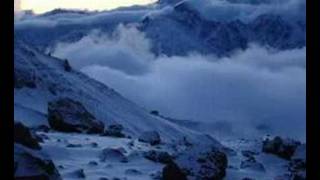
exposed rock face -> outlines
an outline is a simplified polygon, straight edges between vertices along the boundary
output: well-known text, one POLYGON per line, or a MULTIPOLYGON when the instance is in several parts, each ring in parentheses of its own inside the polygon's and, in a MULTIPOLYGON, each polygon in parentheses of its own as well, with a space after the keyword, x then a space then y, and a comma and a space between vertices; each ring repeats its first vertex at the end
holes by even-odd
POLYGON ((180 155, 176 158, 176 161, 178 165, 183 171, 186 175, 196 179, 209 179, 222 180, 224 177, 226 173, 226 169, 228 165, 227 157, 225 153, 222 152, 214 147, 196 146, 188 150, 184 153, 180 155))
POLYGON ((101 162, 110 161, 127 162, 127 157, 120 151, 122 150, 110 148, 106 148, 104 149, 103 149, 100 155, 100 157, 99 157, 101 162))
POLYGON ((112 124, 114 125, 110 125, 108 126, 103 134, 104 136, 119 137, 125 137, 125 136, 122 131, 123 131, 124 128, 123 127, 121 124, 112 124))
POLYGON ((51 160, 45 157, 40 151, 29 149, 19 144, 15 144, 14 147, 14 161, 15 167, 14 178, 18 180, 24 180, 28 179, 37 180, 61 180, 61 177, 54 164, 51 160))
POLYGON ((21 144, 29 148, 34 149, 41 149, 40 145, 39 145, 38 141, 35 136, 31 133, 29 129, 21 123, 19 122, 15 122, 14 127, 14 142, 20 144, 21 144))
POLYGON ((187 178, 185 174, 176 163, 172 162, 171 162, 165 166, 162 171, 162 179, 165 180, 187 180, 187 178))
POLYGON ((282 138, 277 136, 270 140, 268 138, 263 141, 263 144, 262 151, 266 153, 270 153, 278 156, 287 160, 290 160, 292 156, 293 156, 296 149, 300 144, 300 142, 289 139, 282 139, 282 138))
POLYGON ((156 162, 167 164, 171 162, 172 162, 173 158, 172 157, 169 153, 160 151, 151 150, 149 151, 144 153, 144 156, 145 158, 150 160, 156 162))
POLYGON ((62 98, 48 103, 48 121, 51 128, 58 131, 67 132, 74 132, 97 133, 103 133, 104 127, 104 123, 95 119, 95 117, 89 112, 86 109, 81 103, 73 100, 69 98, 62 98))
POLYGON ((151 145, 155 145, 160 144, 161 140, 159 133, 155 131, 147 131, 143 132, 139 137, 138 140, 141 142, 149 143, 151 145))

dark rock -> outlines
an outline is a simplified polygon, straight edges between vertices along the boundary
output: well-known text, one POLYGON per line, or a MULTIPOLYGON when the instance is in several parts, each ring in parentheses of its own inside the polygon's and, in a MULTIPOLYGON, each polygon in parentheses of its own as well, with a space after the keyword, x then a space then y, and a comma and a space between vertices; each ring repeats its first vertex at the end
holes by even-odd
POLYGON ((74 171, 71 173, 71 174, 77 178, 84 178, 82 179, 86 178, 86 176, 83 169, 79 169, 74 171))
POLYGON ((99 164, 95 161, 90 161, 88 164, 88 165, 93 166, 97 166, 99 164))
POLYGON ((100 177, 99 180, 110 180, 108 178, 104 177, 100 177))
POLYGON ((156 116, 159 116, 159 111, 155 110, 153 110, 149 113, 156 116))
POLYGON ((72 69, 70 65, 68 60, 66 58, 64 61, 64 70, 68 72, 70 72, 72 69))
POLYGON ((122 132, 124 128, 123 127, 121 124, 112 124, 114 125, 110 125, 108 126, 103 134, 105 136, 117 137, 121 138, 125 137, 125 133, 124 135, 123 132, 122 132))
POLYGON ((14 127, 14 142, 17 143, 21 144, 27 147, 34 149, 41 149, 40 145, 39 145, 38 141, 34 135, 31 132, 28 128, 21 123, 19 122, 15 122, 14 127))
POLYGON ((152 161, 161 163, 166 164, 170 163, 173 159, 173 158, 169 153, 160 151, 151 150, 149 151, 144 153, 144 157, 147 159, 151 160, 152 161))
POLYGON ((187 180, 187 178, 185 174, 181 169, 176 163, 172 161, 172 162, 169 163, 163 168, 162 173, 162 179, 165 180, 187 180))
POLYGON ((50 129, 48 126, 44 125, 41 125, 37 127, 34 129, 37 131, 39 131, 47 133, 51 130, 50 129))
POLYGON ((29 149, 19 144, 14 144, 14 162, 15 166, 14 179, 35 180, 61 180, 61 177, 53 162, 47 157, 46 157, 38 151, 37 150, 29 149), (31 172, 33 173, 28 173, 31 172))
POLYGON ((96 142, 92 142, 91 145, 91 147, 96 148, 98 147, 98 144, 96 142))
POLYGON ((176 162, 180 168, 184 171, 186 175, 191 176, 196 179, 209 179, 222 180, 226 173, 226 169, 228 165, 227 155, 223 152, 214 147, 210 147, 198 145, 199 146, 193 146, 192 148, 181 154, 176 158, 176 162))
POLYGON ((109 161, 114 161, 123 162, 127 161, 127 157, 118 149, 108 148, 104 148, 106 149, 103 149, 99 157, 100 159, 100 161, 104 162, 108 160, 109 161))
POLYGON ((80 144, 69 144, 65 147, 72 148, 79 148, 83 146, 80 144))
POLYGON ((300 144, 300 142, 289 139, 282 139, 282 138, 278 136, 270 140, 268 137, 267 139, 263 141, 263 145, 262 150, 263 152, 272 154, 277 155, 277 156, 287 160, 290 160, 294 153, 296 149, 300 144))
POLYGON ((58 131, 67 132, 76 132, 97 133, 103 133, 104 127, 103 122, 96 120, 94 116, 89 112, 86 109, 81 103, 73 100, 69 98, 62 98, 55 101, 48 102, 48 120, 50 127, 58 131))
POLYGON ((143 132, 139 137, 138 140, 141 142, 149 143, 151 145, 155 145, 160 144, 161 140, 159 133, 155 131, 147 131, 143 132))

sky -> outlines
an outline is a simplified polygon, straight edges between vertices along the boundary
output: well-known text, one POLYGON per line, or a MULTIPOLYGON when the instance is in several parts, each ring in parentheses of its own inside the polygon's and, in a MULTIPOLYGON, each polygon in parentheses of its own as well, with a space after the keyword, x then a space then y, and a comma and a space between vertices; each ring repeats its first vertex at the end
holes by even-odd
POLYGON ((75 0, 22 0, 15 0, 15 8, 19 7, 18 3, 16 2, 21 2, 20 7, 21 9, 26 10, 32 10, 36 13, 41 13, 52 10, 56 8, 65 8, 78 9, 99 10, 113 9, 122 6, 127 6, 141 4, 147 4, 157 1, 155 0, 75 0))

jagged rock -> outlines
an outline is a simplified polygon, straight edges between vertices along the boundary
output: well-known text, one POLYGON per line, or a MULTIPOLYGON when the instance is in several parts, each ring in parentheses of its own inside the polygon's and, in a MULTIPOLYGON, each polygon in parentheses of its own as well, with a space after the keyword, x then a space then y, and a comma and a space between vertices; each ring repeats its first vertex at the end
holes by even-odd
POLYGON ((262 151, 266 153, 270 153, 278 156, 287 160, 290 160, 294 153, 296 149, 300 144, 300 142, 292 140, 293 139, 282 139, 281 137, 277 136, 270 140, 269 138, 268 138, 263 141, 263 144, 262 151))
POLYGON ((185 174, 192 177, 196 179, 209 179, 222 180, 226 173, 226 169, 228 165, 228 162, 226 154, 215 147, 211 146, 204 146, 198 145, 194 146, 190 149, 176 157, 176 162, 178 166, 182 169, 185 174))
POLYGON ((104 123, 95 119, 95 117, 89 112, 86 109, 80 102, 73 100, 69 98, 62 98, 57 100, 49 102, 48 105, 48 120, 50 127, 58 131, 67 132, 75 132, 98 133, 103 133, 104 127, 104 123))
POLYGON ((27 147, 34 149, 41 149, 41 148, 36 137, 32 134, 28 127, 24 126, 23 124, 19 122, 15 122, 14 127, 14 142, 17 143, 21 144, 27 147))
POLYGON ((104 136, 119 137, 125 137, 125 136, 122 131, 123 131, 124 128, 123 127, 121 124, 112 124, 114 125, 109 125, 106 129, 103 134, 104 136))
POLYGON ((151 160, 152 161, 161 163, 166 164, 170 163, 173 159, 171 155, 169 153, 160 151, 151 150, 149 151, 144 153, 144 157, 147 159, 151 160))
POLYGON ((187 178, 185 174, 181 169, 175 162, 172 161, 169 163, 163 168, 162 173, 162 179, 165 180, 187 180, 187 178))
POLYGON ((141 171, 134 169, 127 169, 125 172, 126 175, 140 175, 143 173, 141 171))
POLYGON ((61 177, 55 166, 53 162, 38 150, 29 149, 19 144, 14 144, 14 161, 15 167, 14 178, 17 179, 50 180, 61 180, 61 177))
POLYGON ((255 158, 249 158, 241 162, 240 167, 242 169, 250 169, 252 170, 264 172, 265 170, 264 166, 260 163, 255 160, 255 158))
POLYGON ((141 142, 149 143, 151 145, 155 145, 160 144, 161 140, 159 133, 155 131, 147 131, 143 132, 139 137, 138 140, 141 142))
POLYGON ((116 161, 123 162, 127 161, 127 157, 120 151, 122 150, 110 148, 106 148, 104 149, 103 149, 99 157, 101 162, 112 161, 116 161))

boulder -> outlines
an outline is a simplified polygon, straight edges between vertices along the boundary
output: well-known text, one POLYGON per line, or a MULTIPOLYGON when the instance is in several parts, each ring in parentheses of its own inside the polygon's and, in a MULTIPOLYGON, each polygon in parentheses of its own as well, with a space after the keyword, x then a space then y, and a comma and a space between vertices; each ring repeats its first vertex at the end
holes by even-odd
POLYGON ((187 180, 187 178, 185 174, 181 169, 175 162, 172 161, 169 163, 163 168, 162 173, 162 179, 165 180, 187 180))
POLYGON ((113 125, 109 125, 106 129, 103 134, 104 136, 119 137, 125 137, 125 136, 122 131, 123 131, 124 128, 123 127, 121 124, 111 124, 113 125))
POLYGON ((61 180, 61 177, 52 160, 45 156, 42 152, 38 150, 30 149, 20 144, 15 143, 14 146, 14 179, 18 179, 47 180, 61 180))
POLYGON ((155 145, 160 144, 161 140, 159 133, 155 131, 147 131, 143 132, 139 137, 138 140, 141 142, 149 143, 151 145, 155 145))
POLYGON ((277 136, 272 139, 266 138, 263 142, 262 150, 263 152, 273 154, 284 159, 289 160, 290 160, 292 156, 293 156, 296 149, 300 144, 300 142, 290 139, 282 139, 281 137, 277 136))
POLYGON ((145 152, 144 155, 145 158, 155 162, 164 163, 162 164, 167 164, 171 162, 172 162, 173 158, 172 157, 169 153, 161 151, 150 150, 150 151, 145 152))
POLYGON ((106 148, 104 149, 103 149, 99 157, 101 162, 112 161, 125 162, 127 161, 127 157, 120 151, 122 150, 111 148, 106 148))
POLYGON ((195 179, 209 179, 222 180, 226 173, 226 169, 228 165, 227 155, 219 149, 215 147, 207 145, 197 145, 186 151, 177 156, 175 160, 177 164, 183 171, 187 176, 190 176, 195 179))
POLYGON ((89 112, 86 109, 80 102, 73 100, 69 98, 62 98, 48 103, 48 121, 51 128, 58 131, 67 132, 74 132, 97 133, 103 133, 104 127, 104 123, 95 119, 95 117, 89 112))
POLYGON ((15 122, 14 125, 14 142, 20 144, 21 144, 29 148, 34 149, 41 149, 40 145, 39 144, 36 136, 30 131, 28 127, 19 122, 15 122))

